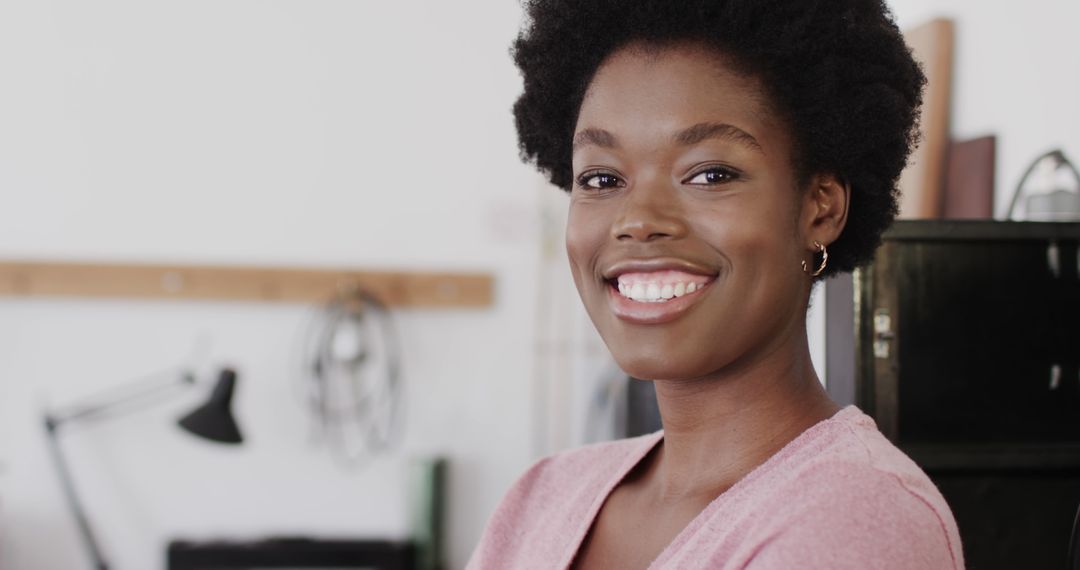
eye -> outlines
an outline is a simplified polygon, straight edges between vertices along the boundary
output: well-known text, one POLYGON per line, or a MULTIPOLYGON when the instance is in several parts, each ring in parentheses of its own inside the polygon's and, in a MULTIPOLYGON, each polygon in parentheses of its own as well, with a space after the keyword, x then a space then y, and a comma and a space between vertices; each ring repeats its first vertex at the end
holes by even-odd
POLYGON ((740 177, 738 171, 728 167, 714 165, 705 168, 699 171, 684 181, 685 184, 704 185, 717 185, 722 184, 736 180, 740 177))
POLYGON ((601 171, 593 170, 582 173, 577 179, 577 184, 581 189, 588 190, 601 190, 620 187, 624 185, 621 179, 616 175, 606 171, 601 171))

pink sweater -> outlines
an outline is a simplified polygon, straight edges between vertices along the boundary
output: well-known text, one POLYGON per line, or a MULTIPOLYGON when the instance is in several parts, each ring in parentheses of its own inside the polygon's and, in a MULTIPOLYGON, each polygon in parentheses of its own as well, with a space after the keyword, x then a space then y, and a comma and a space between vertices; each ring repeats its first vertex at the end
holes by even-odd
MULTIPOLYGON (((926 474, 878 431, 872 419, 853 406, 847 406, 828 419, 814 425, 710 503, 651 564, 652 569, 716 569, 781 570, 802 569, 859 570, 878 569, 963 570, 964 564, 957 527, 947 504, 926 474)), ((471 569, 562 569, 570 566, 605 499, 624 476, 663 438, 662 432, 636 438, 593 445, 565 452, 539 461, 516 482, 493 514, 467 568, 471 569)))

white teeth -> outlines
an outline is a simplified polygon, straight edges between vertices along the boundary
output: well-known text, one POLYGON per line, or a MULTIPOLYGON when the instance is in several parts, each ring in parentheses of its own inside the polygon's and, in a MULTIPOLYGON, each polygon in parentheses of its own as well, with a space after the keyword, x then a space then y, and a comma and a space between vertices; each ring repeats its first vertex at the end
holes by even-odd
POLYGON ((623 296, 639 302, 662 302, 688 294, 705 287, 694 283, 676 283, 672 284, 646 283, 639 282, 631 284, 617 283, 619 293, 623 296))

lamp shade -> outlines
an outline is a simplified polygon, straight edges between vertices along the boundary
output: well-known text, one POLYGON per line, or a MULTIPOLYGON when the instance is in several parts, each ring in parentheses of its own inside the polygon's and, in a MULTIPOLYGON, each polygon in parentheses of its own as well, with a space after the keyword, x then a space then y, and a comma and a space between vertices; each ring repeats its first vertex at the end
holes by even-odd
POLYGON ((236 381, 236 371, 226 368, 221 371, 218 380, 208 401, 179 420, 179 425, 188 431, 200 437, 221 443, 238 444, 244 441, 231 410, 231 403, 236 381))

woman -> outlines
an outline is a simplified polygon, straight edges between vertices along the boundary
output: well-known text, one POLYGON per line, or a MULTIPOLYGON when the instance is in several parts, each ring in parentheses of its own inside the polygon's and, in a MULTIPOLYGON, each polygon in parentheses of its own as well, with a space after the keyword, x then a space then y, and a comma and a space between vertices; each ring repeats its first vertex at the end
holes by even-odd
POLYGON ((872 420, 854 407, 839 408, 824 392, 811 364, 804 321, 813 282, 867 261, 896 212, 896 182, 914 140, 924 78, 879 0, 537 0, 527 4, 529 22, 515 44, 514 54, 526 87, 514 110, 523 154, 571 195, 566 242, 575 283, 591 318, 620 367, 633 377, 653 380, 665 429, 657 434, 569 451, 538 462, 514 485, 490 521, 470 563, 470 568, 723 568, 770 569, 963 568, 960 540, 948 506, 923 472, 879 433, 872 420))

